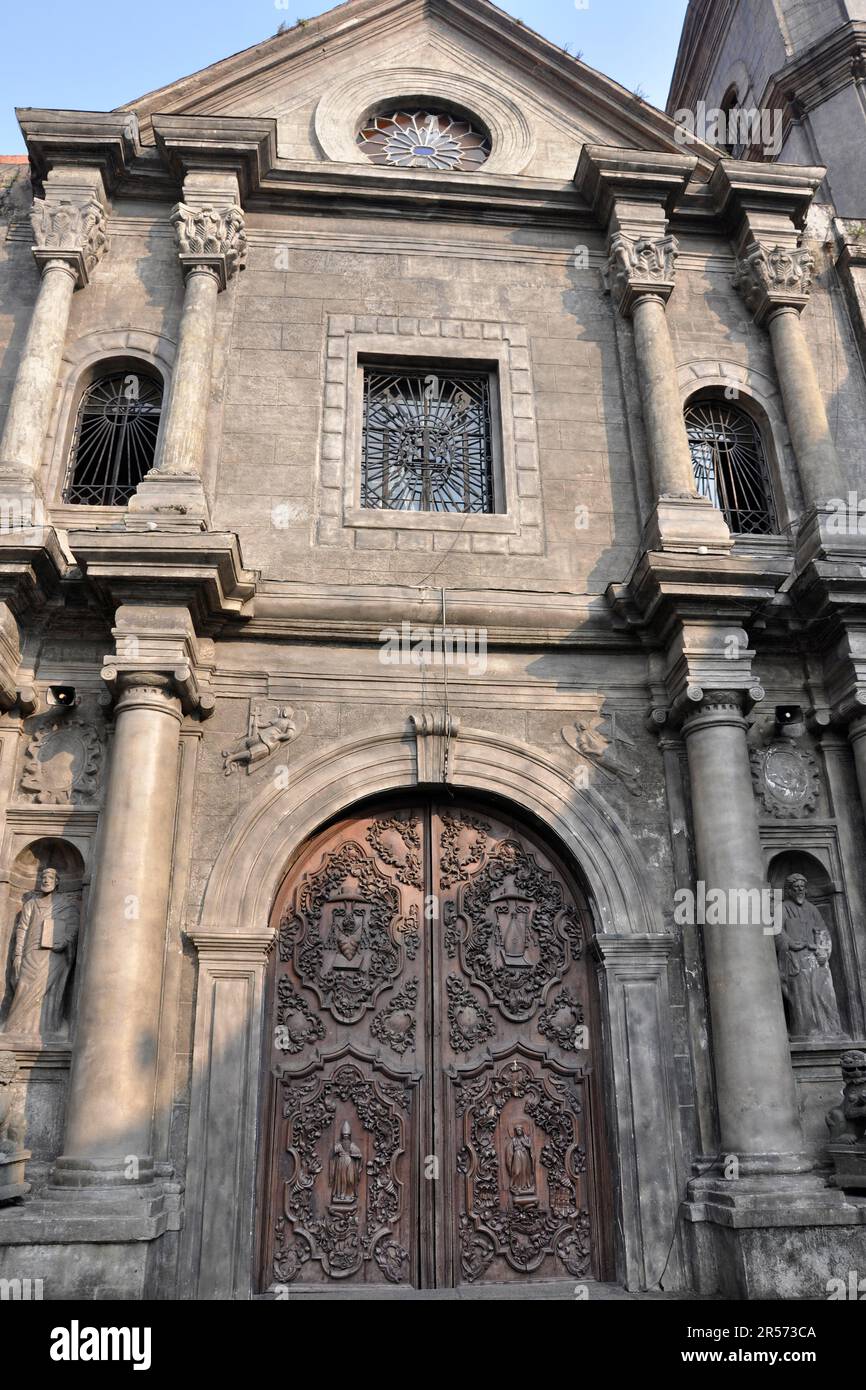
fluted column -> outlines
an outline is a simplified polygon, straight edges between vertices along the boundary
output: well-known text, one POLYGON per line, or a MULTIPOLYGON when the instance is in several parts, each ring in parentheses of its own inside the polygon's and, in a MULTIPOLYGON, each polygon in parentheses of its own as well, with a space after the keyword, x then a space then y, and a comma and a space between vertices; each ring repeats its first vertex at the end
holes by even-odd
POLYGON ((90 182, 79 183, 86 173, 75 173, 73 182, 60 170, 46 180, 46 199, 36 199, 31 217, 34 233, 33 253, 43 277, 31 317, 0 441, 0 492, 4 499, 41 497, 40 466, 75 289, 85 285, 107 246, 101 176, 92 172, 90 182))
POLYGON ((218 207, 209 203, 190 206, 181 202, 171 214, 186 285, 179 332, 179 341, 160 454, 153 469, 143 480, 128 507, 135 525, 135 514, 171 510, 197 528, 207 524, 207 509, 202 479, 208 409, 211 395, 213 355, 217 318, 217 300, 243 262, 246 247, 243 210, 235 204, 218 207))
MULTIPOLYGON (((773 934, 766 919, 734 925, 704 925, 703 930, 722 1153, 739 1155, 742 1172, 793 1171, 808 1166, 800 1156, 802 1142, 773 934)), ((766 889, 743 715, 743 691, 699 691, 700 701, 683 726, 689 766, 698 879, 707 893, 721 889, 728 904, 743 902, 740 893, 766 889)))
POLYGON ((848 485, 834 443, 811 352, 799 317, 809 298, 815 259, 809 249, 750 241, 738 261, 734 282, 758 325, 768 327, 787 422, 806 506, 817 507, 831 499, 845 499, 848 485))
POLYGON ((53 1184, 75 1188, 118 1187, 130 1189, 153 1182, 151 1136, 155 1098, 159 1018, 179 771, 179 736, 184 710, 196 708, 196 678, 188 657, 196 645, 188 613, 182 609, 130 607, 117 610, 117 653, 102 673, 116 693, 115 727, 106 797, 101 815, 97 873, 85 934, 84 966, 76 1024, 63 1155, 56 1161, 53 1184))

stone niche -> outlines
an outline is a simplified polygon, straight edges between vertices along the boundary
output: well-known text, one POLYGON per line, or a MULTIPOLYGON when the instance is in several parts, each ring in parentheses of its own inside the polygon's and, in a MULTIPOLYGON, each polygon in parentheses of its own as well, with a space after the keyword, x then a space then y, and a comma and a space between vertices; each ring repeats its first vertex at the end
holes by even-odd
POLYGON ((827 1136, 825 1117, 827 1110, 838 1102, 840 1090, 840 1056, 862 1036, 862 1004, 857 980, 856 959, 845 892, 835 877, 835 856, 828 856, 826 845, 810 848, 783 848, 770 859, 767 870, 770 887, 783 891, 786 880, 793 874, 803 875, 807 884, 807 902, 817 909, 829 935, 832 951, 828 963, 839 1013, 841 1032, 802 1036, 794 1034, 791 1006, 786 1001, 786 1016, 789 1026, 792 1063, 797 1081, 805 1138, 810 1149, 819 1153, 826 1148, 827 1136))
POLYGON ((25 904, 43 897, 38 888, 44 869, 52 869, 57 873, 55 893, 63 900, 60 923, 79 923, 76 947, 80 947, 80 909, 85 880, 85 863, 78 849, 60 837, 46 836, 34 840, 19 850, 10 867, 7 898, 0 933, 3 967, 3 991, 0 1012, 0 1046, 15 1053, 18 1063, 17 1089, 21 1094, 19 1106, 24 1122, 24 1144, 33 1154, 27 1168, 27 1178, 38 1189, 50 1169, 51 1162, 62 1147, 63 1124, 70 1057, 69 1037, 74 1018, 77 984, 76 948, 60 996, 60 1028, 49 1033, 26 1026, 25 1030, 11 1027, 10 1011, 15 994, 13 986, 13 965, 16 931, 25 904))

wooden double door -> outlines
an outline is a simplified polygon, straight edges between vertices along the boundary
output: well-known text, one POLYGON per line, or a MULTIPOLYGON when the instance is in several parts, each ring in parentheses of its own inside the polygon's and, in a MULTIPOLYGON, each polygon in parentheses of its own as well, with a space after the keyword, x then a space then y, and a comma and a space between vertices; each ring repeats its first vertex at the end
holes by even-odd
POLYGON ((587 951, 592 922, 585 898, 540 838, 502 813, 466 803, 380 804, 332 824, 306 849, 283 885, 275 906, 276 947, 269 1003, 268 1062, 271 1095, 265 1120, 260 1193, 261 1287, 345 1283, 425 1287, 607 1277, 607 1177, 598 1081, 599 1031, 587 951))

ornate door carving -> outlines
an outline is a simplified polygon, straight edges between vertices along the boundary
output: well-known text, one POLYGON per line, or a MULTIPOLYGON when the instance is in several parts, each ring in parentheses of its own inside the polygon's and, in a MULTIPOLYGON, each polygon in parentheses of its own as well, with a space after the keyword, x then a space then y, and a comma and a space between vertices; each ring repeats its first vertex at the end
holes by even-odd
POLYGON ((586 954, 592 923, 585 900, 556 859, 531 831, 473 806, 391 806, 347 817, 320 835, 291 872, 275 904, 277 936, 268 1043, 271 1088, 261 1192, 262 1285, 343 1281, 432 1285, 603 1277, 608 1272, 606 1163, 602 1157, 600 1099, 591 1064, 599 1054, 599 1029, 586 954))

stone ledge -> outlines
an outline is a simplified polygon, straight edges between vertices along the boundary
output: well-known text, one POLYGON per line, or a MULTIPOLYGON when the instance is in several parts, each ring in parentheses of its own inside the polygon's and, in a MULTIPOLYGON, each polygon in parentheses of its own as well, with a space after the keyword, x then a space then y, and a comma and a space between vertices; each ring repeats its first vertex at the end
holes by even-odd
POLYGON ((148 1197, 140 1196, 109 1200, 70 1200, 64 1191, 64 1209, 58 1210, 58 1200, 42 1197, 20 1206, 0 1211, 0 1245, 30 1245, 37 1246, 85 1243, 118 1243, 150 1241, 169 1231, 179 1231, 184 1223, 181 1193, 163 1193, 148 1197))

